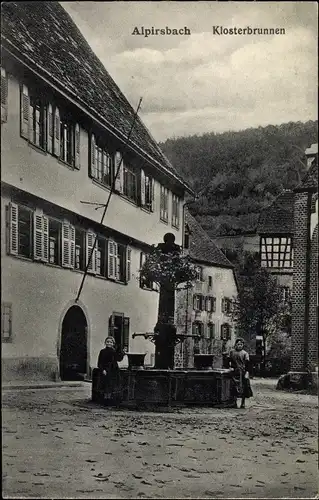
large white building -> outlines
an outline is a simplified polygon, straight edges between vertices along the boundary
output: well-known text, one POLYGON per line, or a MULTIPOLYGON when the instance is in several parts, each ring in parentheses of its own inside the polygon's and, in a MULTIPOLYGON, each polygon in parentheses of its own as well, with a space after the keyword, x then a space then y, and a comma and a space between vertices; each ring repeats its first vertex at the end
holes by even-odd
POLYGON ((2 170, 1 233, 2 285, 2 373, 5 380, 33 377, 47 379, 74 379, 78 373, 89 375, 107 334, 114 334, 117 342, 131 351, 147 351, 146 364, 152 364, 153 344, 140 337, 132 340, 132 333, 152 330, 157 320, 158 292, 140 287, 139 269, 151 245, 161 242, 166 232, 175 234, 177 244, 182 244, 184 194, 192 191, 164 156, 139 118, 136 122, 128 146, 126 140, 134 119, 134 111, 59 2, 7 2, 2 5, 1 129, 2 170), (115 171, 123 154, 123 162, 104 222, 100 224, 103 207, 96 210, 97 204, 106 204, 115 171), (80 298, 76 299, 96 234, 99 238, 80 298))

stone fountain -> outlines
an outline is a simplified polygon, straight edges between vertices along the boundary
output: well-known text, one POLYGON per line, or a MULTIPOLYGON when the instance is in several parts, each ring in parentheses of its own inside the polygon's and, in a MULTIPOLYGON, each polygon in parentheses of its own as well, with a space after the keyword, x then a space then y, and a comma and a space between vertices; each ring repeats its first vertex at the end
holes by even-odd
MULTIPOLYGON (((168 406, 193 405, 232 406, 234 402, 232 387, 232 374, 229 369, 213 369, 213 355, 195 354, 194 359, 195 369, 174 369, 174 356, 176 344, 182 342, 188 337, 195 338, 200 336, 184 334, 178 334, 174 323, 175 301, 175 291, 179 282, 186 281, 186 277, 181 275, 179 279, 162 279, 160 283, 158 318, 153 332, 134 333, 132 337, 142 336, 155 343, 155 363, 153 368, 144 368, 144 361, 145 353, 127 353, 129 366, 119 370, 119 397, 118 402, 120 406, 138 408, 163 405, 168 406)), ((168 233, 164 236, 164 243, 159 243, 156 248, 157 253, 164 258, 174 259, 178 264, 182 248, 175 244, 174 234, 168 233)), ((92 401, 100 401, 103 395, 99 393, 99 370, 95 368, 92 374, 92 401)))

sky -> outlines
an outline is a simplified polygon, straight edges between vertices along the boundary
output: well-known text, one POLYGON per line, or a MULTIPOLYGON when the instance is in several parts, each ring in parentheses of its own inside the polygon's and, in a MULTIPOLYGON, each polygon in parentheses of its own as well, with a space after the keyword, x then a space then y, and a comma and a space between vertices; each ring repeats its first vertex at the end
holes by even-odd
POLYGON ((60 2, 72 18, 94 51, 133 107, 136 108, 140 97, 143 98, 140 117, 157 141, 191 135, 244 129, 259 126, 317 119, 317 58, 317 24, 318 8, 316 2, 220 2, 208 1, 180 2, 170 1, 152 2, 148 1, 98 2, 60 2), (284 28, 285 35, 218 35, 213 26, 245 28, 284 28), (140 32, 142 28, 189 28, 191 35, 171 35, 145 36, 132 34, 136 26, 140 32))

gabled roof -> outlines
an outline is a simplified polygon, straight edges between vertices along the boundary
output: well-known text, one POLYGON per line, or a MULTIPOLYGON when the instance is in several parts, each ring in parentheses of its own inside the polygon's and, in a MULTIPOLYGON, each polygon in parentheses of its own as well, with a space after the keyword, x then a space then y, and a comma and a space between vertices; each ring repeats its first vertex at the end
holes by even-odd
POLYGON ((185 221, 188 226, 190 234, 189 255, 193 260, 197 260, 209 264, 222 267, 234 268, 234 265, 226 258, 224 254, 216 245, 192 215, 186 210, 185 213, 185 221))
POLYGON ((284 190, 272 203, 270 206, 265 208, 260 214, 257 229, 257 233, 262 234, 289 234, 293 233, 294 202, 294 192, 290 190, 284 190))
MULTIPOLYGON (((47 79, 62 92, 66 92, 80 105, 122 140, 126 140, 133 122, 134 110, 93 51, 71 18, 61 5, 55 1, 37 1, 25 2, 3 2, 1 15, 2 21, 2 44, 12 54, 21 59, 30 69, 38 72, 42 77, 47 79)), ((193 191, 177 172, 163 153, 138 116, 131 137, 130 144, 136 151, 145 156, 164 172, 173 177, 190 191, 193 191)))

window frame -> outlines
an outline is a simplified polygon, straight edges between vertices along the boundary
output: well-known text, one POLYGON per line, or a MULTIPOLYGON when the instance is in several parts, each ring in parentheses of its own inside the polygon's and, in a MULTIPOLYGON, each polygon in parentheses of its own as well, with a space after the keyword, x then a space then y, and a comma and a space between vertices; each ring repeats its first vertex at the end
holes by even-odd
POLYGON ((180 225, 180 199, 176 194, 172 193, 172 226, 177 229, 179 229, 180 225))
POLYGON ((138 201, 138 176, 136 170, 129 164, 122 162, 121 170, 120 174, 122 179, 121 181, 122 185, 121 191, 121 195, 127 199, 131 202, 137 205, 138 201))
POLYGON ((213 322, 211 321, 207 323, 207 334, 208 332, 207 338, 212 341, 216 339, 216 324, 213 322), (212 333, 213 330, 213 335, 212 333))
POLYGON ((162 185, 160 185, 160 220, 163 222, 168 223, 169 213, 168 205, 169 193, 169 189, 162 185))
MULTIPOLYGON (((144 282, 140 275, 139 282, 139 287, 144 290, 153 291, 154 287, 154 282, 148 281, 150 282, 144 282), (149 285, 151 286, 146 286, 149 285)), ((145 262, 147 258, 148 254, 145 254, 147 253, 141 251, 140 254, 140 269, 141 269, 145 262)))
POLYGON ((13 341, 12 320, 12 303, 8 302, 2 302, 1 305, 1 339, 2 343, 12 343, 13 341), (8 336, 5 336, 5 317, 7 308, 9 311, 8 327, 9 326, 8 336))
POLYGON ((221 340, 226 341, 232 340, 231 339, 231 327, 229 323, 223 323, 221 326, 221 332, 220 336, 221 340), (227 334, 225 336, 224 332, 226 329, 227 334))
POLYGON ((193 310, 196 312, 200 312, 205 310, 205 303, 203 294, 194 294, 193 297, 193 310), (195 303, 197 306, 197 301, 199 301, 199 307, 195 306, 195 303))
POLYGON ((279 235, 274 234, 270 235, 262 235, 260 238, 260 261, 261 267, 286 270, 293 268, 293 239, 291 235, 279 235), (289 265, 284 265, 287 263, 289 265))
POLYGON ((53 265, 55 265, 61 267, 62 265, 62 230, 63 222, 60 220, 53 217, 48 216, 48 241, 49 239, 48 248, 48 264, 53 265), (57 262, 52 262, 50 261, 51 257, 51 239, 53 238, 50 234, 50 223, 54 223, 59 225, 58 234, 56 245, 57 249, 57 262))

